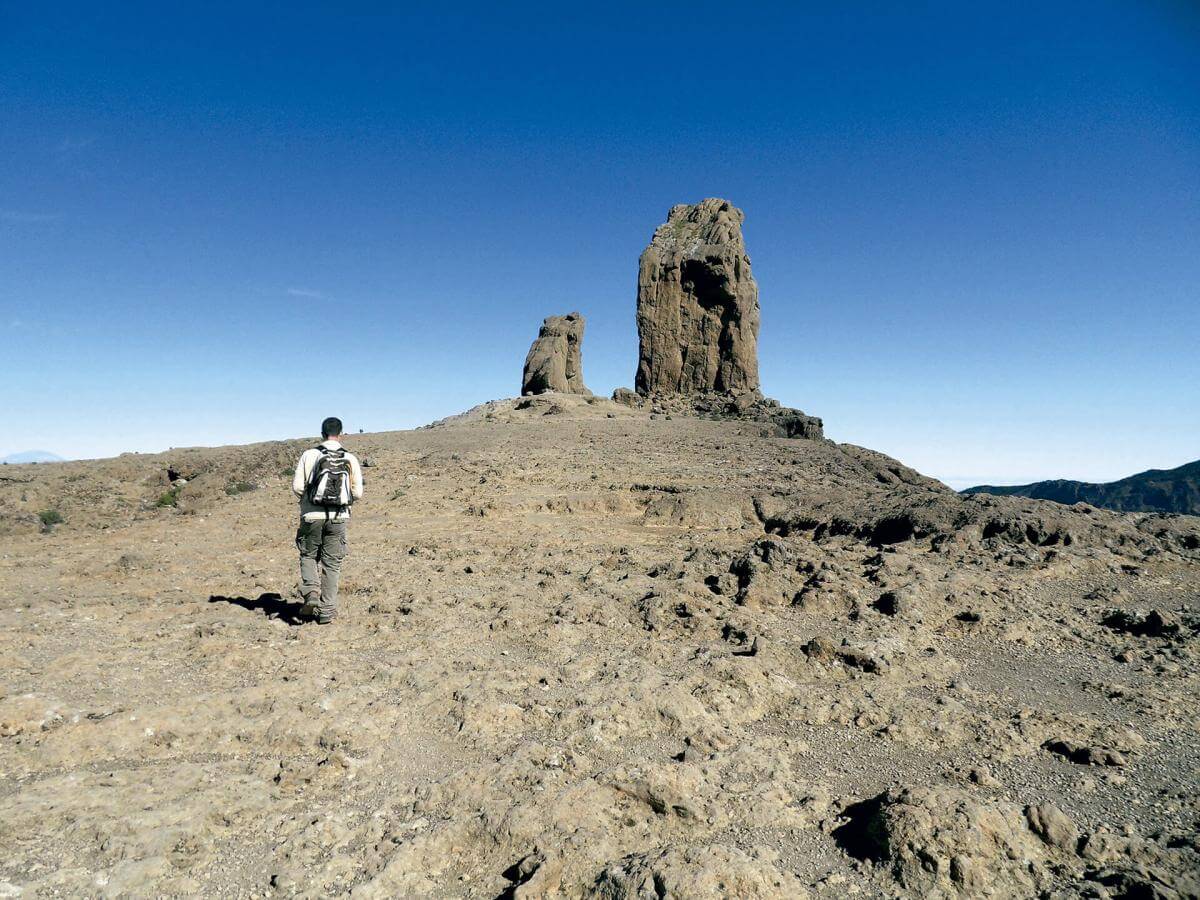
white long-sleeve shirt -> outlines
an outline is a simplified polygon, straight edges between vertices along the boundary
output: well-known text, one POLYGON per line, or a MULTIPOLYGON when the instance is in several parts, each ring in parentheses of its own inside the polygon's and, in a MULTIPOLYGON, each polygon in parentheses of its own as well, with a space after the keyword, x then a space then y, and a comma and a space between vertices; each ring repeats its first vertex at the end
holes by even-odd
MULTIPOLYGON (((313 504, 307 498, 306 491, 313 469, 322 454, 318 448, 310 448, 301 455, 298 461, 293 479, 292 490, 299 500, 301 519, 308 521, 322 520, 339 521, 347 520, 350 516, 350 508, 331 511, 313 504)), ((361 465, 358 459, 353 453, 346 452, 345 456, 351 468, 351 492, 354 499, 359 501, 363 496, 363 479, 361 465)), ((341 449, 341 445, 338 441, 328 440, 319 445, 331 450, 341 449)))

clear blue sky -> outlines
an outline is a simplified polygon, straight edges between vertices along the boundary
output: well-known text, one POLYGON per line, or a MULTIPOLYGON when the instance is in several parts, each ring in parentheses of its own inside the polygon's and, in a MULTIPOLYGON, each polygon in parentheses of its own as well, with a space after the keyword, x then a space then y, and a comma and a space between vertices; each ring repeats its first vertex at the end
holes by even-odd
POLYGON ((1200 458, 1200 16, 1193 2, 738 4, 690 3, 520 4, 354 4, 325 4, 0 3, 0 311, 4 421, 18 426, 0 438, 0 455, 36 447, 72 457, 309 435, 324 415, 338 413, 354 431, 409 427, 518 390, 521 363, 543 315, 579 309, 589 318, 583 358, 587 383, 599 393, 634 381, 636 258, 671 205, 720 195, 741 206, 762 304, 761 369, 765 393, 824 418, 829 436, 877 448, 956 485, 1062 476, 1102 480, 1200 458))

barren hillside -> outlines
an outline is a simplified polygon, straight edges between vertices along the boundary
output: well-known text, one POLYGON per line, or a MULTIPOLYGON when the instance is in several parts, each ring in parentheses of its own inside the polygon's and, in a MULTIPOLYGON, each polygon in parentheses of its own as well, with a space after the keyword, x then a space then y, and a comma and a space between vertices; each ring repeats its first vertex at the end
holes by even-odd
POLYGON ((702 419, 570 395, 491 403, 436 428, 349 437, 348 446, 369 461, 365 501, 355 508, 339 618, 333 626, 299 625, 291 468, 305 441, 7 468, 0 472, 0 896, 87 895, 563 897, 1197 897, 1200 521, 986 495, 963 497, 877 453, 824 440, 783 438, 758 421, 702 419))

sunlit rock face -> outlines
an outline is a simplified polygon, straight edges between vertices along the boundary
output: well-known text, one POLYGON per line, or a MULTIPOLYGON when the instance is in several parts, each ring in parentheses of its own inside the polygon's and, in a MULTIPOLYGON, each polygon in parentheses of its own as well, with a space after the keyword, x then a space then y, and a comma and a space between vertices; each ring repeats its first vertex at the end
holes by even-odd
POLYGON ((687 394, 711 392, 739 393, 759 390, 757 341, 760 318, 757 285, 753 277, 741 230, 744 213, 725 200, 711 198, 694 205, 681 204, 671 208, 667 222, 658 227, 640 259, 637 305, 637 319, 640 345, 635 387, 640 394, 687 394))

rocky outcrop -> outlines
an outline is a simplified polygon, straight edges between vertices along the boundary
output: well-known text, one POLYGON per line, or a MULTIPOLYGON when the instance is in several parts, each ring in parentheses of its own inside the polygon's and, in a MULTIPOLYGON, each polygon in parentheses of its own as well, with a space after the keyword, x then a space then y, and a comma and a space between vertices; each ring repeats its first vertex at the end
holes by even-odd
POLYGON ((679 204, 671 209, 666 223, 660 225, 640 259, 637 305, 637 319, 640 347, 635 387, 639 394, 688 394, 706 392, 736 393, 759 390, 757 341, 760 317, 757 286, 753 278, 741 231, 744 213, 725 200, 709 198, 696 205, 679 204))
POLYGON ((744 213, 724 200, 711 198, 694 205, 678 204, 670 210, 667 222, 660 226, 640 258, 637 312, 639 359, 634 392, 622 388, 613 393, 613 400, 633 408, 649 406, 656 413, 744 419, 769 423, 775 434, 790 438, 823 439, 823 421, 763 396, 759 388, 757 342, 760 319, 757 285, 753 277, 741 230, 744 213))
POLYGON ((776 400, 764 397, 759 391, 746 391, 739 393, 708 392, 683 395, 675 394, 656 394, 645 396, 624 388, 617 388, 611 398, 616 402, 634 409, 648 409, 654 414, 699 416, 705 418, 740 419, 768 424, 775 435, 792 438, 823 439, 823 423, 820 418, 807 415, 799 410, 783 406, 776 400))
POLYGON ((893 790, 848 807, 844 813, 847 822, 832 833, 849 855, 880 864, 905 890, 916 896, 1034 896, 1049 882, 1047 851, 1054 848, 1048 836, 1075 829, 1056 807, 1052 825, 1048 825, 1044 808, 1028 818, 1010 804, 980 800, 961 789, 914 787, 893 790))
POLYGON ((521 392, 522 396, 549 392, 591 394, 583 382, 581 348, 585 323, 584 317, 577 311, 564 316, 550 316, 545 319, 537 337, 531 346, 525 362, 521 392))
POLYGON ((690 898, 729 897, 800 900, 810 896, 795 876, 777 869, 769 860, 752 858, 736 847, 714 846, 670 848, 635 854, 607 865, 584 896, 601 900, 639 900, 647 897, 690 898))

